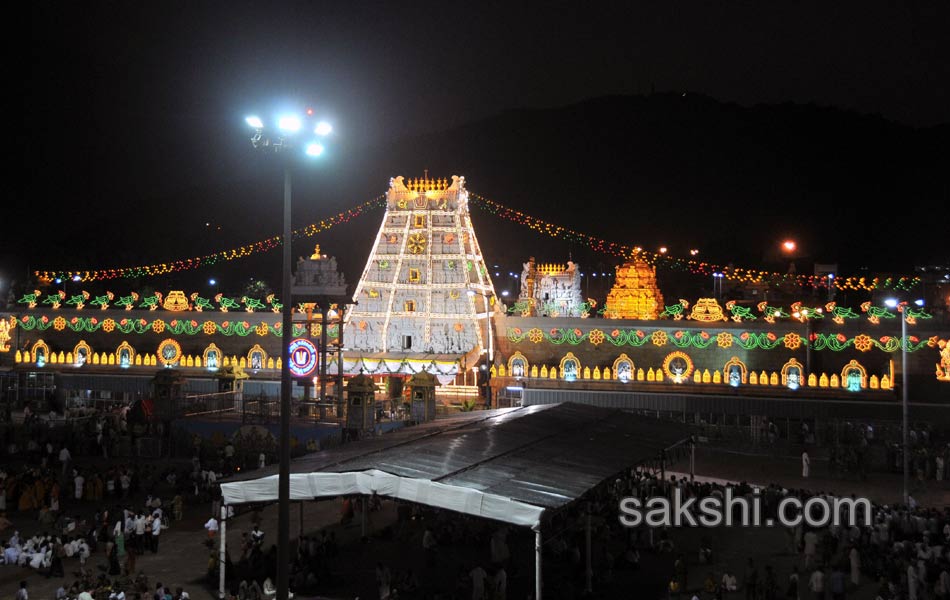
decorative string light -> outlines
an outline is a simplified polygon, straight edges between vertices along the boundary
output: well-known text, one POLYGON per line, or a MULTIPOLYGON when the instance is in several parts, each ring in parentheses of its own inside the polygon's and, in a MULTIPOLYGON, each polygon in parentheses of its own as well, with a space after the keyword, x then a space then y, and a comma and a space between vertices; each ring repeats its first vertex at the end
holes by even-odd
POLYGON ((852 346, 860 352, 867 352, 873 348, 890 353, 898 351, 904 346, 910 353, 925 347, 935 347, 938 343, 937 336, 920 340, 917 336, 909 336, 902 341, 901 337, 858 334, 851 338, 839 333, 812 333, 809 339, 805 339, 797 332, 791 331, 786 333, 745 331, 736 333, 731 331, 679 330, 672 332, 661 330, 624 329, 618 328, 606 331, 596 328, 585 332, 578 328, 524 329, 510 326, 506 331, 507 340, 515 344, 525 342, 576 346, 586 342, 594 346, 607 342, 616 347, 630 346, 639 347, 649 344, 660 347, 670 344, 675 347, 705 349, 714 345, 720 348, 740 347, 746 350, 783 348, 792 351, 809 346, 815 351, 828 350, 839 352, 852 346))
MULTIPOLYGON (((34 271, 35 276, 42 282, 51 282, 57 279, 87 282, 127 278, 153 277, 195 269, 271 251, 283 246, 281 236, 275 236, 251 244, 202 256, 149 265, 107 269, 98 269, 77 271, 61 270, 50 270, 34 271)), ((301 229, 293 231, 292 238, 297 239, 307 238, 328 230, 337 225, 345 223, 374 209, 382 208, 385 204, 385 196, 382 195, 331 217, 309 225, 301 229)))
POLYGON ((905 277, 889 278, 841 277, 830 279, 825 275, 802 275, 726 266, 690 259, 677 258, 667 253, 654 253, 646 251, 639 247, 612 242, 553 224, 513 209, 474 193, 470 192, 471 205, 497 217, 511 221, 537 232, 578 245, 584 245, 594 251, 627 259, 644 261, 652 266, 690 272, 695 275, 709 276, 720 272, 725 278, 741 284, 790 283, 803 287, 826 288, 830 285, 843 290, 856 290, 893 289, 899 291, 909 291, 921 282, 919 277, 905 277))

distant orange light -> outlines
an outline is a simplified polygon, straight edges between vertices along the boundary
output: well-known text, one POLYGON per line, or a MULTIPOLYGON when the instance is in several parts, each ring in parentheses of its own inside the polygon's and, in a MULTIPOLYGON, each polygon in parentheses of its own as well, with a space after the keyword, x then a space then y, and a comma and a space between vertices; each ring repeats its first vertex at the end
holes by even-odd
POLYGON ((667 247, 663 246, 664 247, 660 247, 659 250, 660 254, 666 254, 668 250, 667 247))
POLYGON ((791 240, 786 240, 782 245, 785 251, 790 252, 794 251, 797 247, 795 242, 791 240))
POLYGON ((307 108, 306 110, 306 114, 309 116, 311 116, 314 114, 314 110, 311 108, 307 108))

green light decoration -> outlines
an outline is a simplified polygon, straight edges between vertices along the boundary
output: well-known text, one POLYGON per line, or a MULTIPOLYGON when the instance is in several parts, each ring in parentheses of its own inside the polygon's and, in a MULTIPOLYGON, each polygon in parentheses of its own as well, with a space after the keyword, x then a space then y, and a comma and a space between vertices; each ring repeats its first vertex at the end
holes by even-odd
POLYGON ((530 312, 533 305, 533 301, 528 299, 520 299, 507 309, 507 313, 515 315, 526 316, 530 315, 530 312))
POLYGON ((225 296, 219 293, 215 296, 215 300, 218 304, 220 308, 221 312, 228 312, 233 309, 234 310, 241 310, 241 304, 234 299, 225 296))
POLYGON ((855 319, 860 318, 860 315, 856 313, 849 307, 840 307, 834 302, 830 302, 825 305, 825 309, 832 315, 832 320, 839 324, 843 324, 845 319, 855 319))
POLYGON ((892 319, 897 316, 885 307, 875 306, 868 302, 861 303, 861 308, 863 312, 867 313, 869 321, 876 324, 880 322, 880 319, 892 319))
POLYGON ((84 291, 80 294, 73 296, 63 302, 67 305, 79 310, 83 308, 90 295, 89 293, 84 291))
POLYGON ((259 310, 266 310, 267 306, 259 300, 251 297, 243 296, 241 299, 241 303, 245 305, 252 312, 259 310))
MULTIPOLYGON (((100 319, 96 317, 74 317, 67 319, 61 316, 51 319, 46 315, 39 316, 27 315, 18 319, 18 326, 25 331, 45 331, 51 328, 58 330, 68 329, 78 333, 86 332, 93 333, 100 331, 107 333, 117 331, 123 334, 170 333, 177 335, 219 335, 244 337, 251 334, 281 336, 281 322, 272 325, 264 322, 255 325, 247 321, 225 321, 218 323, 211 321, 200 322, 193 319, 173 319, 167 322, 162 319, 126 318, 117 320, 110 318, 100 319)), ((293 328, 294 338, 306 334, 306 324, 295 324, 293 328)), ((338 338, 339 324, 327 327, 328 338, 338 338)))
POLYGON ((678 304, 665 307, 664 311, 660 313, 659 318, 671 318, 675 320, 681 320, 685 315, 685 311, 689 308, 689 304, 686 300, 680 299, 678 304))
POLYGON ((716 342, 715 337, 704 331, 694 332, 681 330, 676 332, 668 339, 672 344, 679 348, 696 347, 694 348, 704 349, 716 342))
POLYGON ((380 260, 378 263, 380 271, 381 270, 388 270, 390 267, 390 261, 388 260, 380 260))
POLYGON ((124 296, 119 299, 115 304, 116 307, 125 309, 130 310, 134 307, 134 303, 138 301, 139 295, 135 292, 130 292, 129 296, 124 296))
MULTIPOLYGON (((778 348, 794 351, 808 346, 817 351, 827 350, 839 352, 852 347, 862 352, 876 348, 881 351, 891 353, 901 350, 900 337, 884 336, 876 339, 866 334, 859 334, 851 338, 839 333, 812 333, 809 340, 803 339, 797 332, 791 331, 782 335, 771 332, 743 332, 737 335, 726 331, 715 332, 679 330, 669 334, 659 329, 649 334, 643 330, 615 329, 606 333, 596 328, 586 332, 578 328, 553 328, 546 331, 539 328, 524 329, 509 326, 506 331, 506 338, 513 343, 546 343, 556 345, 568 344, 576 346, 586 341, 595 346, 606 341, 617 347, 641 347, 651 342, 659 346, 669 343, 678 348, 706 349, 716 344, 725 348, 733 343, 746 350, 770 350, 778 348), (728 340, 728 344, 716 342, 721 339, 728 340)), ((905 341, 908 352, 914 352, 926 346, 935 346, 937 337, 921 340, 914 336, 908 336, 905 341)))
POLYGON ((782 307, 774 307, 767 304, 767 302, 761 302, 756 306, 759 312, 763 313, 763 319, 770 323, 774 323, 776 318, 786 318, 790 316, 782 307))
POLYGON ((192 301, 193 310, 198 312, 209 311, 213 311, 216 309, 209 299, 199 296, 197 292, 193 292, 190 297, 192 301))
POLYGON ((728 301, 725 306, 727 310, 729 310, 731 314, 731 319, 735 322, 741 322, 744 320, 756 320, 757 318, 750 307, 737 305, 735 301, 728 301))
POLYGON ((155 292, 153 295, 145 297, 142 302, 137 306, 140 308, 147 308, 150 310, 154 310, 161 306, 162 294, 159 292, 155 292))
POLYGON ((107 292, 106 294, 101 296, 97 296, 89 303, 91 306, 95 306, 103 310, 107 309, 110 303, 114 298, 114 294, 111 292, 107 292))
POLYGON ((771 332, 764 333, 758 332, 744 332, 739 335, 734 337, 733 341, 742 348, 748 350, 759 348, 766 350, 770 350, 784 345, 784 336, 778 336, 771 332))

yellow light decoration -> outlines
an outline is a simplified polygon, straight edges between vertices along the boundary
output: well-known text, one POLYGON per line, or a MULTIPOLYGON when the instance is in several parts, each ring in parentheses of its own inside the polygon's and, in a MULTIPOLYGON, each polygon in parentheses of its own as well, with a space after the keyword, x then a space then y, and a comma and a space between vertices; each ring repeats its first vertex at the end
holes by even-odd
POLYGON ((727 321, 727 317, 723 313, 722 309, 714 298, 699 298, 693 308, 691 314, 686 318, 702 322, 727 321))
POLYGON ((12 316, 5 319, 0 318, 0 352, 9 352, 10 348, 9 342, 13 337, 9 334, 16 326, 16 318, 12 316))
POLYGON ((616 268, 615 282, 607 297, 605 305, 605 317, 613 319, 639 319, 650 320, 658 318, 659 313, 663 305, 663 297, 656 281, 655 268, 640 260, 627 262, 616 268))
POLYGON ((685 352, 679 351, 674 351, 667 355, 662 364, 662 370, 666 377, 678 383, 688 379, 694 369, 694 364, 690 357, 685 352))
POLYGON ((175 340, 170 338, 164 340, 159 344, 156 355, 159 361, 166 366, 176 365, 182 357, 182 350, 180 344, 175 340))
POLYGON ((185 295, 183 291, 177 290, 169 292, 163 304, 163 308, 169 311, 176 312, 189 310, 190 306, 189 300, 185 295))

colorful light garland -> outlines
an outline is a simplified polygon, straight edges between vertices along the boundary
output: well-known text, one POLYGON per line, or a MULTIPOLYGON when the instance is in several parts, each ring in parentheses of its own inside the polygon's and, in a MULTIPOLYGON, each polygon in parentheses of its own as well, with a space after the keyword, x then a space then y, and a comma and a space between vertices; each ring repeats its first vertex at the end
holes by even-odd
MULTIPOLYGON (((35 276, 42 282, 48 283, 57 279, 87 282, 126 278, 153 277, 214 265, 222 261, 229 261, 274 250, 282 246, 282 236, 275 236, 251 244, 202 256, 155 264, 120 268, 76 271, 64 270, 50 270, 34 271, 35 276)), ((312 237, 318 233, 326 231, 339 224, 345 223, 374 209, 381 208, 385 205, 385 196, 382 195, 331 217, 309 225, 301 229, 293 231, 292 238, 297 239, 312 237)))
POLYGON ((508 220, 554 238, 585 246, 594 251, 631 260, 643 260, 652 266, 687 271, 696 275, 710 276, 714 273, 722 273, 725 278, 739 283, 750 284, 773 283, 791 283, 802 287, 823 288, 833 285, 838 289, 870 291, 876 289, 893 289, 899 291, 908 291, 920 283, 920 277, 905 277, 891 278, 840 277, 832 280, 823 275, 801 275, 719 265, 702 261, 684 259, 646 251, 640 248, 609 241, 556 225, 507 207, 470 191, 470 196, 474 201, 472 205, 494 216, 508 220))
MULTIPOLYGON (((262 337, 270 335, 281 337, 282 324, 278 322, 271 324, 264 321, 253 323, 246 320, 223 321, 219 323, 211 320, 199 321, 195 319, 174 319, 167 321, 162 319, 126 318, 119 319, 75 316, 68 319, 63 316, 50 317, 46 315, 26 315, 17 319, 17 326, 26 331, 45 331, 51 328, 56 331, 70 330, 77 333, 102 331, 109 334, 115 331, 124 334, 144 334, 151 333, 195 336, 201 334, 245 337, 254 334, 262 337)), ((297 337, 304 335, 307 328, 306 324, 294 324, 292 336, 297 337)), ((330 325, 327 330, 328 338, 337 338, 339 325, 330 325)))
POLYGON ((618 347, 628 346, 641 347, 650 344, 660 347, 670 344, 678 348, 689 348, 706 349, 714 344, 720 348, 729 348, 735 345, 746 350, 783 348, 794 351, 809 346, 815 351, 828 350, 839 352, 852 346, 860 352, 867 352, 873 348, 890 353, 897 352, 904 346, 908 352, 914 352, 924 347, 936 347, 939 342, 936 336, 924 339, 909 335, 902 341, 901 337, 887 336, 876 338, 866 334, 858 334, 850 338, 842 334, 813 333, 807 341, 797 332, 780 333, 768 332, 691 331, 681 330, 670 333, 663 330, 648 331, 640 329, 614 329, 609 332, 594 328, 586 332, 578 328, 552 328, 546 331, 540 328, 524 329, 509 326, 506 331, 506 338, 513 343, 530 342, 536 344, 543 342, 555 345, 566 344, 576 346, 586 341, 594 347, 606 342, 618 347))
MULTIPOLYGON (((469 192, 474 206, 495 216, 511 221, 548 236, 589 247, 593 251, 622 258, 643 260, 652 266, 684 271, 705 276, 720 273, 729 280, 744 284, 789 283, 804 287, 821 289, 833 284, 836 289, 871 291, 877 289, 892 289, 896 291, 909 291, 920 283, 920 277, 839 277, 832 280, 822 275, 801 275, 727 266, 646 251, 641 248, 609 241, 548 222, 513 209, 474 193, 469 192)), ((59 279, 88 282, 124 278, 153 277, 212 265, 274 250, 282 245, 281 236, 275 236, 251 244, 202 256, 156 264, 121 268, 74 271, 66 270, 43 270, 34 272, 40 281, 46 283, 59 279)), ((293 239, 310 237, 375 209, 385 207, 385 196, 381 195, 346 211, 293 232, 293 239)))

